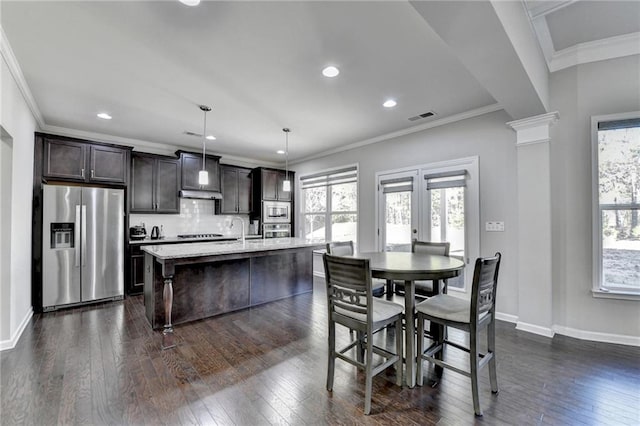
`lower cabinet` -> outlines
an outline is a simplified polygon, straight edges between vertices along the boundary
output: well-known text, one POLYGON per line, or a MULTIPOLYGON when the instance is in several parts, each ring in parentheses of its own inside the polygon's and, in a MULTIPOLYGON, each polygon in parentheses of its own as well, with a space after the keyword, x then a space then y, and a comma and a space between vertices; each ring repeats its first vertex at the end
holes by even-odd
POLYGON ((129 282, 129 286, 127 294, 131 295, 134 294, 139 294, 143 292, 144 284, 144 253, 141 249, 141 245, 130 245, 130 261, 129 282))

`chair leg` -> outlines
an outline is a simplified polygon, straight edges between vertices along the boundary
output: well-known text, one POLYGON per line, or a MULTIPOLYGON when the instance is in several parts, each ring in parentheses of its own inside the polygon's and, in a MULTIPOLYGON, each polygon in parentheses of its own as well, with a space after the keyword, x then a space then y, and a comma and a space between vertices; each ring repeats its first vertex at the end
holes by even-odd
POLYGON ((396 353, 398 356, 398 360, 395 365, 396 371, 396 384, 401 387, 403 379, 403 339, 402 318, 395 322, 395 331, 396 353))
POLYGON ((423 358, 422 358, 424 351, 424 318, 421 313, 418 313, 417 316, 418 327, 417 332, 417 360, 416 376, 418 386, 423 386, 423 358))
POLYGON ((373 356, 373 344, 372 339, 368 338, 366 344, 366 349, 365 374, 366 378, 365 383, 365 403, 364 414, 366 415, 370 414, 371 410, 372 386, 373 376, 372 372, 373 356))
POLYGON ((492 357, 489 361, 489 369, 491 388, 492 393, 497 394, 499 391, 497 379, 496 361, 495 344, 495 321, 491 321, 488 326, 487 330, 488 348, 488 354, 491 354, 492 357))
POLYGON ((479 399, 478 373, 479 369, 478 339, 478 334, 477 330, 471 330, 470 335, 470 351, 469 355, 470 359, 470 372, 472 396, 475 415, 479 417, 483 415, 479 399))
POLYGON ((328 363, 327 378, 326 387, 328 391, 332 391, 334 377, 335 361, 335 323, 331 321, 329 325, 328 342, 328 363))
POLYGON ((358 344, 356 346, 357 353, 356 356, 358 362, 363 362, 364 360, 364 349, 365 333, 361 331, 356 332, 358 344))

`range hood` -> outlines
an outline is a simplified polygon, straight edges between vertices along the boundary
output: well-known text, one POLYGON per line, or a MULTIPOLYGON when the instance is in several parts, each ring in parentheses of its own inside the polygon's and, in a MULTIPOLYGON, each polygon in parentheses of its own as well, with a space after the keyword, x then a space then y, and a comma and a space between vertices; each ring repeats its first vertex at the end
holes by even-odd
POLYGON ((179 190, 179 198, 196 199, 204 199, 211 200, 222 199, 222 195, 220 192, 210 191, 188 190, 179 190))

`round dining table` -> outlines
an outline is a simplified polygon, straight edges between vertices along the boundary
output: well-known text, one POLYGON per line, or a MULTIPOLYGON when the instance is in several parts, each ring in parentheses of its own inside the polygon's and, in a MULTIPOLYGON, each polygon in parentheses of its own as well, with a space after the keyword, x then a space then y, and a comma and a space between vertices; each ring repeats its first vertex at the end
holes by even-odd
MULTIPOLYGON (((369 259, 372 277, 388 280, 404 280, 405 292, 404 298, 406 327, 405 331, 406 371, 406 383, 409 388, 414 388, 416 381, 416 355, 415 318, 415 293, 414 280, 433 280, 434 293, 440 293, 440 280, 457 277, 461 274, 465 266, 462 260, 452 257, 419 253, 405 252, 356 252, 352 257, 369 259)), ((440 332, 439 327, 432 327, 430 332, 434 335, 440 332)))

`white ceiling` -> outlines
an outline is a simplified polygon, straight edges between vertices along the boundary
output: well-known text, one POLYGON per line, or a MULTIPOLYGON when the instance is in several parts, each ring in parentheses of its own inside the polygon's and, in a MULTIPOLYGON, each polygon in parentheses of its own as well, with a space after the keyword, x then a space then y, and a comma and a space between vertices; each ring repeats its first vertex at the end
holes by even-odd
MULTIPOLYGON (((208 151, 270 163, 284 160, 274 152, 285 147, 282 127, 290 127, 290 159, 294 160, 403 131, 415 126, 484 108, 495 108, 496 100, 412 5, 403 1, 375 2, 230 2, 206 1, 196 7, 187 7, 175 1, 44 1, 0 1, 2 26, 47 129, 65 129, 199 149, 202 139, 185 135, 185 131, 202 133, 203 116, 197 105, 206 104, 214 108, 208 116, 208 131, 219 139, 207 142, 208 151), (322 68, 330 63, 342 69, 339 76, 330 80, 321 75, 322 68), (407 118, 432 110, 436 117, 415 121, 407 118), (386 98, 396 98, 398 106, 389 110, 381 106, 386 98), (114 117, 108 122, 95 117, 103 110, 114 117)), ((556 50, 597 37, 609 37, 624 31, 638 31, 639 21, 632 18, 638 2, 526 2, 532 21, 545 21, 556 50), (592 12, 601 19, 588 19, 592 12)))

